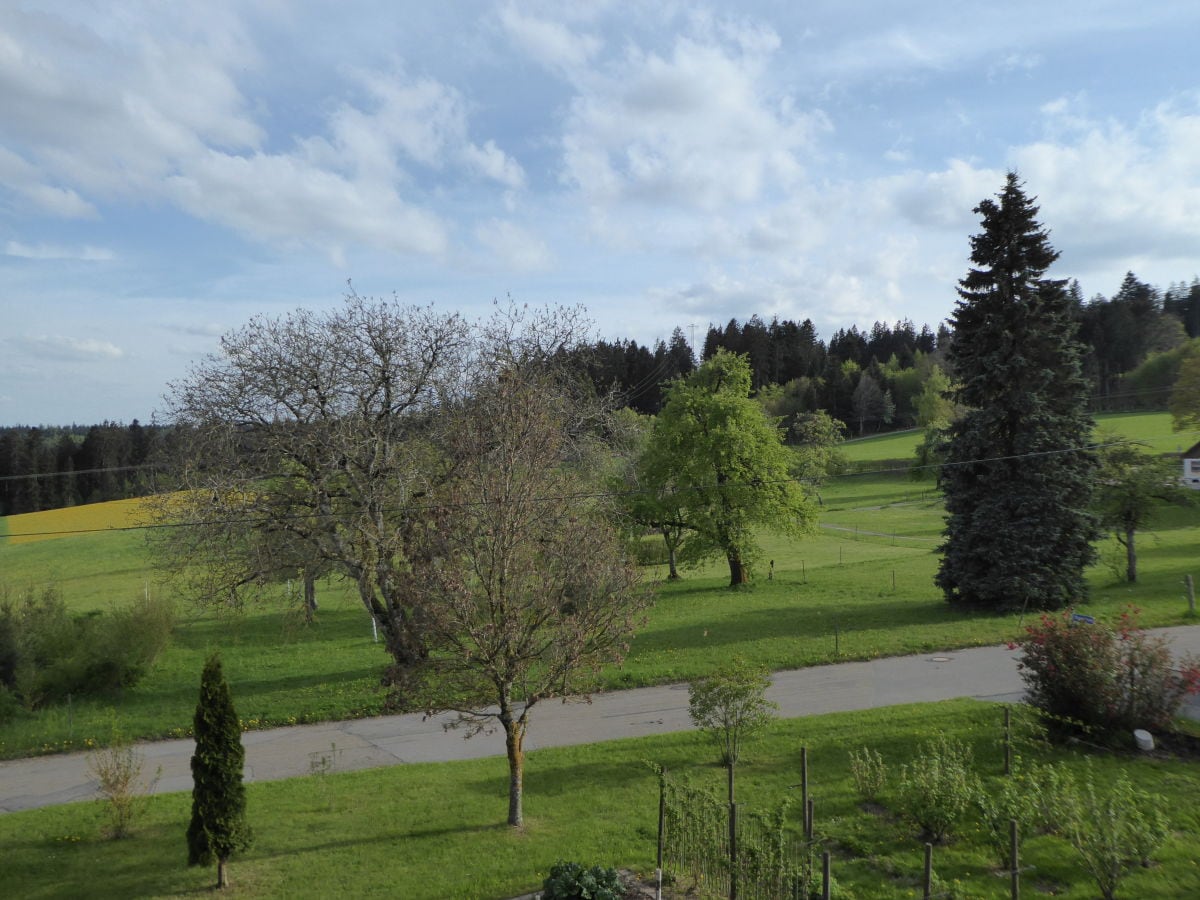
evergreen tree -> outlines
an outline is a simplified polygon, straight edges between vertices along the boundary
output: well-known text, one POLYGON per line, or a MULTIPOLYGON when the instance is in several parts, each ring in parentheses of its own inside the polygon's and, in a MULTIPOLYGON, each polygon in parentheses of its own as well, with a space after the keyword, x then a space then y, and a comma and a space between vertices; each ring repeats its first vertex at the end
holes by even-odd
POLYGON ((1058 608, 1086 597, 1083 569, 1092 559, 1097 527, 1089 506, 1096 455, 1087 449, 1094 424, 1086 410, 1087 394, 1069 293, 1063 281, 1043 277, 1058 255, 1036 217, 1038 210, 1013 172, 996 201, 987 198, 974 211, 982 217, 982 232, 972 237, 971 269, 961 283, 953 321, 955 336, 948 353, 957 383, 952 397, 967 410, 949 429, 946 463, 940 474, 947 514, 942 560, 936 580, 949 602, 1000 610, 1058 608))
POLYGON ((223 675, 219 656, 214 653, 207 661, 202 674, 199 700, 194 719, 195 751, 191 761, 193 784, 192 818, 187 833, 189 865, 209 865, 216 861, 218 869, 218 888, 228 886, 226 864, 232 854, 249 846, 251 836, 245 817, 245 790, 243 782, 244 751, 239 721, 233 705, 230 688, 223 675))

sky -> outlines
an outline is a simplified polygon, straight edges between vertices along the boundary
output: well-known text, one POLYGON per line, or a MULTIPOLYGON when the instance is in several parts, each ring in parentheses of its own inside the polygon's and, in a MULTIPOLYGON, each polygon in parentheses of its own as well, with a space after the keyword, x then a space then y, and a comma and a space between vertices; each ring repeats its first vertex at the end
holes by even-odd
POLYGON ((1200 68, 1194 62, 1200 7, 1194 0, 986 2, 971 0, 752 0, 735 3, 350 0, 208 0, 201 4, 77 0, 4 0, 0 23, 0 425, 152 421, 170 384, 219 348, 219 337, 252 317, 340 305, 346 290, 485 317, 495 301, 586 306, 599 337, 651 343, 680 327, 689 338, 732 318, 811 319, 826 341, 837 328, 908 319, 933 326, 951 314, 979 219, 972 210, 1017 170, 1062 256, 1050 274, 1079 280, 1085 296, 1114 294, 1127 270, 1162 288, 1200 275, 1200 68))

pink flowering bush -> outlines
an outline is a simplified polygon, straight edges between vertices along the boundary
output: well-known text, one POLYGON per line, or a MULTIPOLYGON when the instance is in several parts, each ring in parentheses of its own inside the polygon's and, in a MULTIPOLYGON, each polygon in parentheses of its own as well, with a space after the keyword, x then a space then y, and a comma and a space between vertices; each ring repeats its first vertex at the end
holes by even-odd
POLYGON ((1029 702, 1043 712, 1052 732, 1060 735, 1086 733, 1094 739, 1111 740, 1139 728, 1154 730, 1168 726, 1185 697, 1200 690, 1200 667, 1194 659, 1186 659, 1177 670, 1165 639, 1151 636, 1137 626, 1137 609, 1130 609, 1120 615, 1115 627, 1100 623, 1073 623, 1069 614, 1041 616, 1038 622, 1026 627, 1026 634, 1017 644, 1023 652, 1019 668, 1029 691, 1029 702))

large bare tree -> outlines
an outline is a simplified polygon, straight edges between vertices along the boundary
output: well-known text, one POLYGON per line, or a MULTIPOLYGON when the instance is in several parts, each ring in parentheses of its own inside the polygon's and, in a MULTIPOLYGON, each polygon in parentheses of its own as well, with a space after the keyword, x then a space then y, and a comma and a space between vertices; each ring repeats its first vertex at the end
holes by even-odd
POLYGON ((291 573, 334 572, 350 579, 385 637, 390 654, 400 667, 416 667, 427 656, 422 615, 402 583, 411 578, 404 538, 413 520, 412 509, 429 490, 431 473, 445 472, 445 465, 430 466, 435 428, 443 410, 460 402, 472 356, 470 328, 456 315, 350 295, 343 306, 328 312, 299 311, 277 318, 260 316, 222 338, 220 352, 201 360, 184 379, 170 385, 165 415, 175 426, 180 491, 158 505, 158 517, 174 527, 159 530, 162 559, 171 570, 190 573, 197 593, 208 600, 236 598, 240 589, 291 573))
POLYGON ((428 710, 457 710, 473 732, 499 725, 505 735, 509 767, 509 825, 518 826, 523 822, 524 740, 532 708, 545 699, 587 694, 601 665, 619 660, 647 599, 612 527, 596 452, 594 407, 543 366, 511 363, 476 389, 445 430, 445 454, 461 461, 453 477, 441 486, 414 540, 413 577, 406 582, 412 605, 427 610, 431 654, 424 688, 428 710))

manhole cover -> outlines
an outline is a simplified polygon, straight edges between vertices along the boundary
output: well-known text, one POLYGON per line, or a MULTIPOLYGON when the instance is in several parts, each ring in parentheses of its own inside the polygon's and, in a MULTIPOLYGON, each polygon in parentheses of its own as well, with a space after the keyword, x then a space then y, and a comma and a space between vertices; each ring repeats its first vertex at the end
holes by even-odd
POLYGON ((951 661, 951 657, 940 656, 932 657, 932 661, 943 662, 947 661, 951 661))

